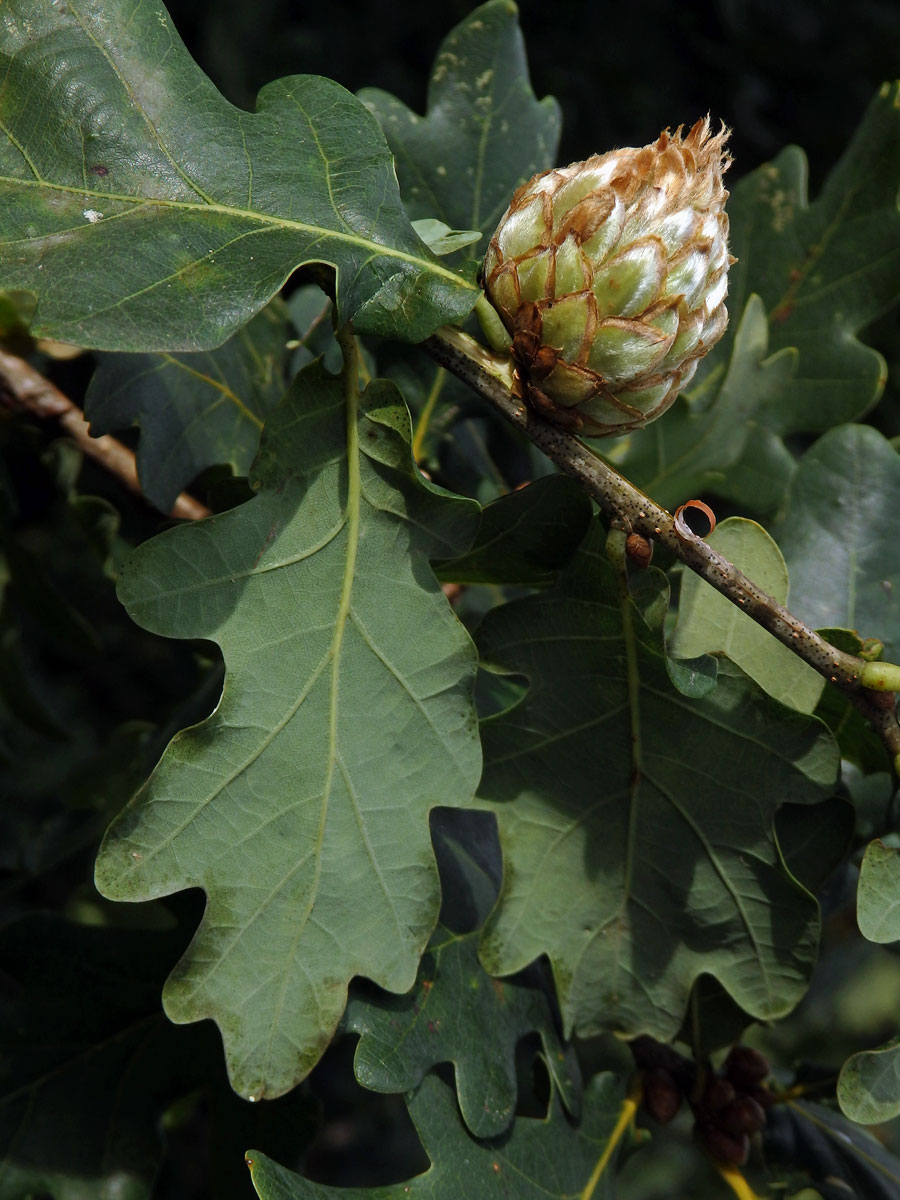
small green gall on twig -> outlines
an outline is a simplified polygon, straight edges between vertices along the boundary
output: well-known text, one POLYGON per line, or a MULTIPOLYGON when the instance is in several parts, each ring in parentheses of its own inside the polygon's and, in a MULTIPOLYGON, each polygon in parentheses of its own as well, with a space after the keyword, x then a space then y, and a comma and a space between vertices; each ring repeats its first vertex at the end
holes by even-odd
POLYGON ((491 348, 499 353, 510 352, 512 339, 497 311, 483 294, 475 304, 475 313, 481 326, 482 331, 491 348))
POLYGON ((884 644, 877 638, 868 638, 865 639, 859 652, 860 657, 869 662, 874 662, 880 659, 884 651, 884 644))
POLYGON ((860 674, 860 684, 864 687, 879 691, 900 692, 900 666, 892 663, 878 662, 867 662, 860 674))

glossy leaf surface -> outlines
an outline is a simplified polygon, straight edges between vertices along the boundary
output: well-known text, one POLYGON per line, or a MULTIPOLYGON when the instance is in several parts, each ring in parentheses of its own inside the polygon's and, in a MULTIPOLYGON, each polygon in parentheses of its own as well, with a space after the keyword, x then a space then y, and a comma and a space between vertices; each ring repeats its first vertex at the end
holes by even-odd
POLYGON ((470 698, 474 653, 428 568, 427 559, 461 550, 475 530, 475 506, 424 484, 410 460, 408 418, 390 384, 372 384, 360 405, 355 386, 313 364, 302 372, 268 424, 250 479, 259 495, 221 516, 169 531, 141 548, 122 572, 119 594, 135 620, 160 634, 214 640, 222 647, 227 670, 222 699, 210 719, 176 736, 147 785, 113 824, 97 861, 97 885, 110 898, 140 900, 201 886, 209 899, 199 931, 165 988, 165 1010, 177 1022, 214 1018, 223 1032, 232 1083, 245 1096, 279 1095, 304 1076, 325 1049, 343 1010, 349 977, 362 974, 392 992, 409 990, 439 910, 437 875, 428 832, 428 808, 467 803, 477 782, 481 761, 470 698))
POLYGON ((4 62, 0 102, 0 287, 33 292, 37 298, 34 333, 92 347, 135 351, 208 349, 221 343, 262 308, 301 263, 323 263, 335 267, 341 323, 354 319, 357 329, 417 341, 471 309, 478 291, 432 255, 410 225, 402 206, 391 156, 377 123, 361 103, 332 80, 302 75, 270 83, 259 95, 256 113, 248 113, 229 105, 189 57, 163 5, 115 0, 75 0, 65 4, 7 0, 0 14, 0 56, 4 62))

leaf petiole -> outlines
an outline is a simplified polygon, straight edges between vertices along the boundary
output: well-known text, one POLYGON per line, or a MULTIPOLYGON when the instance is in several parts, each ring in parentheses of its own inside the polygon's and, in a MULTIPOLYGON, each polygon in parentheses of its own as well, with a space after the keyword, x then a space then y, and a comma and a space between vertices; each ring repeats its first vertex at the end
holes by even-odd
POLYGON ((443 368, 438 367, 424 406, 417 420, 412 443, 412 451, 413 457, 417 464, 421 462, 424 450, 424 445, 431 419, 446 378, 446 372, 443 368))
POLYGON ((624 1100, 619 1116, 603 1152, 597 1162, 585 1187, 579 1195, 578 1200, 591 1200, 596 1189, 622 1138, 634 1122, 638 1107, 643 1095, 643 1084, 639 1077, 632 1084, 624 1100))
POLYGON ((732 1166, 716 1164, 716 1168, 721 1177, 734 1193, 738 1200, 761 1200, 757 1193, 755 1193, 739 1170, 732 1166))

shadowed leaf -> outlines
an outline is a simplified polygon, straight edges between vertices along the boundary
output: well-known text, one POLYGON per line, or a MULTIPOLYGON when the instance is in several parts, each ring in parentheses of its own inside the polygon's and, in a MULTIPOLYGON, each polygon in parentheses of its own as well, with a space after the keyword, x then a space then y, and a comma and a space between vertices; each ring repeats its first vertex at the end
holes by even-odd
POLYGON ((436 570, 439 578, 461 583, 515 584, 537 586, 552 582, 556 571, 568 561, 586 532, 591 516, 591 503, 583 488, 574 481, 562 475, 550 475, 505 495, 483 508, 479 532, 471 548, 458 559, 438 564, 436 570))
POLYGON ((159 1008, 159 990, 169 960, 185 943, 177 931, 125 930, 75 925, 56 916, 34 914, 5 927, 0 936, 0 948, 5 974, 0 1065, 0 1195, 5 1200, 48 1195, 57 1200, 148 1200, 162 1154, 159 1121, 171 1100, 201 1085, 210 1068, 209 1039, 200 1031, 175 1030, 159 1008))
POLYGON ((489 977, 478 962, 477 947, 481 924, 495 900, 499 879, 489 877, 481 861, 485 814, 451 812, 447 815, 461 818, 448 828, 445 821, 437 825, 435 842, 445 895, 443 921, 432 936, 413 991, 405 996, 373 995, 371 989, 357 988, 350 997, 343 1024, 346 1029, 361 1034, 354 1061, 356 1076, 364 1086, 382 1092, 405 1092, 419 1085, 429 1069, 440 1061, 454 1063, 460 1108, 467 1126, 478 1138, 501 1135, 513 1119, 517 1095, 515 1052, 518 1041, 532 1030, 540 1035, 547 1066, 566 1108, 577 1115, 581 1098, 581 1082, 575 1054, 563 1045, 556 1030, 554 1013, 538 969, 507 982, 489 977), (464 931, 453 921, 465 894, 475 901, 464 931))
POLYGON ((665 420, 654 423, 614 455, 628 476, 662 503, 678 503, 692 493, 711 490, 757 513, 771 512, 779 506, 792 475, 793 460, 783 438, 793 432, 819 432, 859 417, 875 404, 887 377, 881 355, 858 340, 857 332, 900 300, 900 211, 897 206, 900 183, 900 84, 885 85, 873 100, 853 140, 811 205, 807 200, 805 155, 792 146, 736 183, 728 204, 731 252, 738 258, 729 275, 730 328, 701 364, 685 398, 665 420))
POLYGON ((246 475, 256 450, 264 421, 284 390, 289 324, 271 304, 217 350, 194 354, 103 354, 86 394, 85 409, 94 436, 124 429, 133 423, 142 427, 136 462, 144 495, 162 512, 169 512, 179 492, 207 467, 228 463, 236 475, 246 475))
POLYGON ((879 354, 856 339, 859 330, 900 299, 900 211, 897 204, 900 181, 900 84, 886 84, 873 99, 854 137, 812 204, 807 201, 806 158, 796 146, 785 149, 774 161, 756 169, 736 186, 728 207, 731 223, 730 245, 739 262, 731 269, 730 298, 739 307, 752 291, 763 297, 770 323, 770 351, 794 346, 800 357, 788 396, 768 399, 760 418, 773 432, 822 431, 860 415, 873 405, 884 384, 884 364, 879 354))
POLYGON ((789 871, 805 888, 814 893, 819 890, 842 861, 852 841, 856 816, 853 805, 838 795, 833 795, 813 808, 787 803, 780 808, 776 816, 776 830, 779 847, 789 871))
POLYGON ((451 1088, 431 1074, 408 1100, 409 1111, 432 1165, 426 1173, 394 1186, 354 1189, 328 1187, 301 1177, 253 1150, 246 1154, 259 1200, 338 1200, 346 1196, 383 1200, 456 1200, 465 1195, 482 1200, 514 1196, 518 1200, 568 1200, 582 1194, 596 1200, 615 1200, 615 1176, 622 1147, 620 1119, 634 1113, 612 1074, 597 1075, 586 1090, 584 1116, 576 1127, 568 1121, 556 1096, 544 1121, 519 1117, 506 1138, 479 1142, 468 1135, 459 1118, 451 1088))
POLYGON ((788 1012, 803 992, 816 953, 816 904, 782 869, 771 824, 781 801, 808 803, 824 798, 835 779, 838 755, 821 723, 777 705, 744 679, 724 677, 710 696, 690 701, 673 689, 667 675, 660 627, 649 628, 622 595, 602 551, 602 529, 597 527, 552 591, 493 610, 481 625, 478 642, 487 661, 527 676, 531 688, 519 705, 482 724, 486 766, 479 794, 497 816, 505 865, 503 891, 483 938, 482 961, 493 974, 512 972, 544 953, 551 959, 567 1031, 593 1032, 610 1027, 668 1038, 679 1029, 691 986, 702 972, 714 976, 752 1017, 771 1017, 788 1012))
POLYGON ((758 411, 768 398, 779 400, 789 386, 797 364, 796 352, 789 349, 771 352, 764 305, 759 296, 750 295, 742 314, 735 300, 728 302, 735 333, 729 340, 730 358, 712 351, 718 357, 701 384, 694 385, 662 419, 629 436, 611 455, 627 476, 661 504, 674 507, 690 495, 710 491, 718 493, 733 486, 735 471, 743 456, 751 451, 755 470, 752 504, 757 510, 772 508, 782 494, 793 469, 793 460, 780 440, 772 438, 760 423, 758 411), (761 457, 759 451, 764 444, 766 453, 761 457))
POLYGON ((860 1200, 895 1200, 900 1192, 900 1161, 869 1134, 838 1114, 823 1106, 801 1101, 794 1101, 785 1105, 776 1105, 769 1112, 764 1142, 767 1159, 807 1168, 814 1182, 836 1181, 851 1189, 848 1195, 860 1200))
POLYGON ((811 447, 800 461, 791 490, 786 515, 775 531, 791 576, 791 610, 814 628, 833 626, 856 630, 862 638, 876 637, 884 644, 886 660, 900 658, 900 541, 887 514, 900 512, 900 455, 883 436, 869 426, 849 425, 830 430, 811 447))
POLYGON ((551 97, 537 102, 530 85, 524 47, 515 5, 508 0, 491 0, 473 11, 448 35, 438 51, 428 89, 427 116, 421 117, 387 92, 364 88, 359 97, 379 120, 395 158, 404 202, 412 219, 438 218, 455 230, 481 230, 485 236, 476 248, 481 256, 514 191, 531 176, 554 165, 561 121, 559 106, 551 97))

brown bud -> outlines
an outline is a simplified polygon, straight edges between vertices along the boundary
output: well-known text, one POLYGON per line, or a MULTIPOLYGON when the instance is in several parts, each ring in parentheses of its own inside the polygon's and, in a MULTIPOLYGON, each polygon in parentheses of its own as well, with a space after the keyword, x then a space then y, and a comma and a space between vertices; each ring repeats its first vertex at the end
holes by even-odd
POLYGON ((732 1134, 738 1135, 743 1133, 752 1134, 761 1130, 766 1125, 766 1113, 756 1100, 745 1094, 738 1096, 728 1105, 715 1115, 715 1120, 719 1127, 732 1134))
POLYGON ((770 1089, 764 1086, 758 1085, 746 1089, 745 1094, 751 1097, 765 1112, 776 1103, 776 1097, 770 1089))
POLYGON ((652 543, 641 534, 631 533, 626 537, 625 550, 627 555, 634 565, 640 569, 644 569, 650 564, 653 553, 652 543))
POLYGON ((664 1125, 671 1121, 677 1113, 681 1104, 682 1094, 671 1074, 663 1068, 653 1068, 644 1074, 644 1102, 647 1112, 657 1123, 664 1125))
POLYGON ((751 1087, 761 1082, 770 1074, 769 1063, 763 1055, 750 1047, 738 1045, 732 1048, 724 1064, 724 1075, 732 1082, 736 1089, 741 1090, 751 1087))
POLYGON ((749 1139, 746 1134, 734 1135, 712 1125, 699 1126, 700 1135, 707 1149, 713 1158, 722 1163, 735 1166, 741 1166, 745 1164, 749 1155, 749 1139))
POLYGON ((726 1079, 716 1076, 711 1076, 706 1086, 702 1100, 703 1107, 712 1112, 721 1110, 734 1101, 736 1093, 732 1084, 726 1079))

